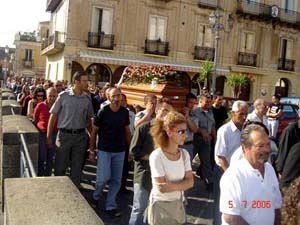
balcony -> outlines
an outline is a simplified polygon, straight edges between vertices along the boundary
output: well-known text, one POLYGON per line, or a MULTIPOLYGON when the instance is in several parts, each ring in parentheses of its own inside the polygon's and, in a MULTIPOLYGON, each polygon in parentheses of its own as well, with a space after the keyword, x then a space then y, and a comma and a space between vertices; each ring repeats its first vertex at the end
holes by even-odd
POLYGON ((145 42, 145 49, 144 53, 148 54, 152 54, 159 55, 167 56, 169 51, 169 43, 167 42, 163 42, 160 40, 150 40, 146 39, 145 42))
POLYGON ((215 50, 214 48, 199 46, 195 46, 194 57, 194 59, 199 60, 205 60, 214 61, 214 50, 215 50))
POLYGON ((34 67, 33 66, 33 60, 31 59, 23 59, 23 67, 30 68, 34 67))
POLYGON ((54 54, 63 50, 64 48, 65 37, 65 33, 55 31, 55 33, 47 38, 47 39, 42 40, 41 51, 41 55, 49 55, 54 54))
POLYGON ((293 71, 294 71, 295 60, 288 59, 284 58, 279 58, 278 61, 278 70, 293 71))
POLYGON ((50 13, 54 12, 57 7, 62 0, 47 0, 47 4, 46 11, 48 12, 52 12, 50 13))
POLYGON ((217 6, 218 0, 199 0, 198 3, 198 7, 202 8, 206 8, 215 9, 217 6))
POLYGON ((89 32, 88 35, 88 47, 92 48, 96 48, 103 49, 113 50, 114 46, 114 36, 113 34, 97 33, 93 32, 89 32))
POLYGON ((240 52, 238 54, 238 65, 240 65, 251 66, 256 67, 256 63, 257 55, 252 53, 248 53, 240 52))

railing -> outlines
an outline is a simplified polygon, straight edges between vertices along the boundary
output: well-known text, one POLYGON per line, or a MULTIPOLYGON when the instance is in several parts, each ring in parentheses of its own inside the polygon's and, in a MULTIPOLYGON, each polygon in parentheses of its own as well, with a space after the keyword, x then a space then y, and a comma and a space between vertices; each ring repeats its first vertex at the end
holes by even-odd
MULTIPOLYGON (((21 177, 25 177, 28 178, 33 177, 31 178, 37 177, 35 170, 33 166, 32 161, 30 157, 29 152, 26 141, 24 135, 25 134, 19 133, 20 137, 21 144, 20 151, 20 171, 21 177)), ((13 108, 11 108, 12 115, 15 115, 13 108)))
POLYGON ((239 65, 254 66, 254 67, 256 66, 256 62, 257 56, 256 54, 250 53, 239 52, 238 55, 238 63, 239 65))
POLYGON ((162 55, 167 56, 169 51, 169 43, 167 42, 163 42, 160 40, 150 40, 146 39, 145 42, 145 50, 144 52, 149 54, 162 55))
POLYGON ((88 35, 88 47, 95 48, 108 49, 113 50, 114 46, 114 36, 113 34, 109 34, 99 33, 89 32, 88 35))
POLYGON ((42 45, 41 47, 42 51, 51 45, 53 45, 53 48, 62 48, 63 46, 64 41, 65 43, 65 33, 57 31, 55 31, 55 33, 47 38, 47 39, 42 40, 42 45))
POLYGON ((288 59, 284 58, 279 58, 278 61, 278 70, 294 71, 295 60, 288 59))
POLYGON ((215 49, 213 48, 201 46, 195 46, 194 57, 194 59, 201 60, 205 60, 214 61, 214 51, 215 49))
POLYGON ((269 5, 253 1, 245 0, 238 0, 237 5, 237 13, 240 14, 246 14, 255 16, 261 18, 272 20, 277 20, 280 22, 289 23, 295 25, 300 23, 300 13, 296 11, 291 10, 282 8, 269 5))
POLYGON ((218 3, 218 0, 199 0, 198 2, 198 6, 204 8, 216 8, 218 3))
POLYGON ((26 67, 30 67, 30 69, 33 65, 33 60, 31 59, 32 60, 24 59, 23 60, 23 66, 26 67))

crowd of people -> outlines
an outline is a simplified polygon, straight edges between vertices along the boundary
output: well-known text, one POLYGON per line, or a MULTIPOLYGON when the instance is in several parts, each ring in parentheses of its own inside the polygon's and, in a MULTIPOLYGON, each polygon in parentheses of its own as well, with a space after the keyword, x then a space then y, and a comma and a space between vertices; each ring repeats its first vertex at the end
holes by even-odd
POLYGON ((39 131, 39 147, 38 176, 62 175, 70 168, 70 179, 81 190, 81 175, 86 159, 97 165, 96 184, 90 204, 92 208, 97 209, 105 185, 109 183, 109 190, 106 199, 105 212, 114 217, 122 216, 116 200, 119 189, 126 189, 126 179, 129 168, 129 161, 134 160, 133 203, 129 225, 158 224, 185 224, 185 207, 188 203, 189 189, 194 186, 194 177, 192 169, 193 160, 197 154, 200 160, 200 165, 194 173, 204 181, 207 190, 212 192, 214 200, 213 224, 264 225, 274 224, 295 225, 300 224, 297 219, 300 211, 299 199, 300 153, 300 121, 289 125, 284 131, 277 143, 276 136, 279 120, 282 115, 282 108, 279 102, 280 96, 275 94, 272 99, 272 105, 268 106, 264 99, 255 99, 253 112, 248 113, 248 104, 240 99, 234 102, 230 111, 223 105, 223 96, 219 94, 210 97, 207 86, 199 97, 191 93, 186 94, 186 105, 179 109, 173 108, 170 100, 166 98, 159 99, 153 94, 146 94, 144 98, 144 106, 132 107, 127 104, 126 95, 119 89, 107 83, 100 89, 89 79, 88 74, 76 72, 73 76, 71 85, 64 81, 53 81, 40 79, 8 78, 6 85, 16 93, 17 101, 22 105, 22 115, 27 116, 36 126, 39 131))

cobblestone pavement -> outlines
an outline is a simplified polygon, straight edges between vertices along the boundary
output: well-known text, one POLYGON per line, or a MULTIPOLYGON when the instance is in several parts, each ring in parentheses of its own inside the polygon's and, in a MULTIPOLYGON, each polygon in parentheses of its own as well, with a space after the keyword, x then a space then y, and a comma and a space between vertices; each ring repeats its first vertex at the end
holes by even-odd
MULTIPOLYGON (((194 188, 188 191, 188 205, 186 209, 187 215, 187 224, 208 225, 212 225, 212 219, 213 199, 212 193, 207 192, 204 184, 199 177, 194 176, 195 180, 194 188)), ((100 200, 99 206, 96 211, 99 216, 103 221, 105 225, 128 225, 130 215, 132 206, 133 194, 132 179, 133 175, 131 170, 129 177, 127 181, 128 185, 127 184, 128 193, 119 192, 117 201, 119 208, 122 213, 122 216, 118 218, 114 218, 104 213, 104 208, 107 191, 106 188, 100 200)), ((82 180, 82 185, 84 189, 82 191, 83 196, 90 202, 94 188, 96 176, 95 174, 96 170, 95 166, 87 164, 84 170, 82 180)))

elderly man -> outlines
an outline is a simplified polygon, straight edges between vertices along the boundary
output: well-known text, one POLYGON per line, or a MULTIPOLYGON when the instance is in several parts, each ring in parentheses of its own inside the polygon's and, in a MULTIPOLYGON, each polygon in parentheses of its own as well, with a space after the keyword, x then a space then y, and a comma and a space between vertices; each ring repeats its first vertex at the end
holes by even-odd
POLYGON ((221 222, 221 215, 219 209, 219 198, 220 194, 219 183, 221 177, 224 171, 226 171, 229 166, 231 157, 234 152, 240 145, 240 140, 241 132, 242 128, 247 116, 248 110, 248 104, 243 101, 235 101, 232 106, 232 119, 228 122, 219 128, 217 135, 217 140, 215 146, 215 159, 216 165, 214 168, 214 184, 215 182, 214 189, 214 225, 219 225, 221 222))
POLYGON ((268 120, 266 116, 267 108, 267 103, 262 99, 256 99, 253 104, 254 109, 253 110, 249 115, 248 113, 247 120, 251 121, 255 121, 263 123, 267 128, 268 126, 268 120))
POLYGON ((242 131, 241 138, 241 142, 245 157, 243 158, 237 163, 231 166, 225 172, 220 181, 221 194, 220 201, 220 210, 223 214, 222 219, 223 225, 227 224, 232 225, 236 224, 241 225, 256 224, 269 225, 280 224, 280 210, 282 203, 282 199, 277 178, 272 165, 267 162, 271 151, 269 138, 262 126, 254 124, 251 124, 242 131))

